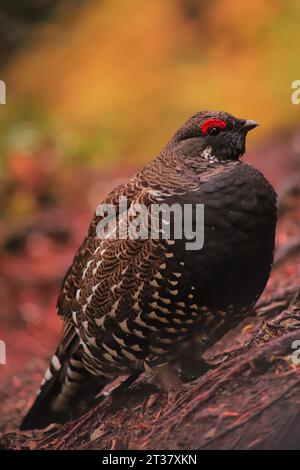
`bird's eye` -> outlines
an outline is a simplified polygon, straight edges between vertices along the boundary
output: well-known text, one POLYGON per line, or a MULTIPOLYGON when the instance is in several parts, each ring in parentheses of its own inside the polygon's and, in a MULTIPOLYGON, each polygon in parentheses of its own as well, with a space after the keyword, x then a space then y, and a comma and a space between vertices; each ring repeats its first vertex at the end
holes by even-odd
POLYGON ((215 136, 219 134, 220 133, 222 129, 219 127, 215 127, 217 126, 213 127, 212 127, 208 129, 207 134, 211 136, 215 136))
POLYGON ((213 118, 207 120, 200 125, 200 129, 202 133, 208 135, 212 136, 216 136, 227 127, 227 123, 219 119, 213 118))

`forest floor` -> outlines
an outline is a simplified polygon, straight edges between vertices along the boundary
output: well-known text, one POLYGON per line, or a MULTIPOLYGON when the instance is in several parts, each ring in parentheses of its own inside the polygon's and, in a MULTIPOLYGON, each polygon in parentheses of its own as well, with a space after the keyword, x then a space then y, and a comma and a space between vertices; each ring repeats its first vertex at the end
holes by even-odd
MULTIPOLYGON (((61 208, 41 214, 20 234, 9 234, 9 241, 0 261, 1 282, 0 287, 0 338, 7 344, 7 365, 1 365, 0 402, 0 447, 14 449, 241 449, 300 448, 300 414, 298 409, 300 385, 300 369, 292 359, 294 341, 300 341, 300 188, 299 182, 300 152, 296 144, 300 136, 296 133, 269 143, 251 156, 250 161, 264 171, 279 192, 279 216, 274 269, 264 293, 252 313, 237 327, 231 331, 206 353, 206 358, 216 366, 189 384, 171 400, 141 377, 127 389, 116 389, 105 397, 97 406, 80 418, 50 432, 18 432, 18 426, 22 417, 30 406, 60 331, 60 322, 55 313, 55 302, 61 279, 87 227, 90 213, 69 201, 61 208), (50 225, 54 219, 57 225, 50 225)), ((111 187, 127 176, 126 172, 109 176, 111 187)), ((100 198, 106 192, 108 176, 99 178, 100 198)), ((73 193, 73 198, 83 190, 82 186, 73 193)))

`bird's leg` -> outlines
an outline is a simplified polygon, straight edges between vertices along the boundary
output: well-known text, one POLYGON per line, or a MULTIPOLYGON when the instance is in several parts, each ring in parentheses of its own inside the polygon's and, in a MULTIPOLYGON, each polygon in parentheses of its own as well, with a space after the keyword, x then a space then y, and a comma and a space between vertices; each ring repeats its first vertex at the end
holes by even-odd
POLYGON ((127 390, 134 381, 140 376, 141 372, 142 371, 136 371, 130 375, 117 386, 112 390, 111 389, 110 395, 115 398, 116 398, 120 395, 119 394, 124 392, 124 390, 127 390))
POLYGON ((168 363, 161 364, 156 366, 152 367, 147 363, 145 361, 144 366, 146 374, 150 376, 150 382, 156 385, 161 390, 168 393, 169 396, 175 392, 181 391, 183 387, 183 384, 179 378, 172 369, 168 363))
POLYGON ((202 356, 206 349, 207 349, 207 345, 202 343, 200 340, 200 343, 195 335, 194 337, 190 338, 188 342, 185 343, 180 351, 179 363, 178 364, 181 371, 180 375, 181 379, 184 383, 193 381, 206 373, 207 371, 216 367, 216 365, 212 363, 207 362, 202 356))
POLYGON ((204 374, 209 370, 215 367, 214 365, 209 363, 202 358, 198 357, 192 359, 188 357, 183 357, 180 362, 181 372, 181 378, 184 383, 192 381, 204 374))

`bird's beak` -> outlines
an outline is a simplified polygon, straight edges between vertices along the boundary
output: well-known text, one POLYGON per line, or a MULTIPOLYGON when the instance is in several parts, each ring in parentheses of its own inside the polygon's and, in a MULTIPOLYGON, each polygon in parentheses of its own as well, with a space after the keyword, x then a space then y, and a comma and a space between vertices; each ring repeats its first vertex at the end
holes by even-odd
POLYGON ((258 123, 252 120, 246 120, 245 125, 244 123, 243 127, 246 131, 247 132, 255 128, 259 125, 258 123))

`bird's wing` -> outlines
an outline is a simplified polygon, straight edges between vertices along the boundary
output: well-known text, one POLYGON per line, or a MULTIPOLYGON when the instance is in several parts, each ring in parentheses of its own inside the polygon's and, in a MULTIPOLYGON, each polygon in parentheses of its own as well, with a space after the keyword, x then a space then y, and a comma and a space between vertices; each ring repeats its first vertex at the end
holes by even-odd
MULTIPOLYGON (((75 254, 74 258, 63 279, 61 288, 57 303, 57 311, 59 315, 63 317, 66 321, 71 320, 71 306, 77 290, 80 286, 84 270, 86 267, 87 263, 93 255, 94 249, 98 246, 99 242, 96 237, 96 229, 97 223, 101 220, 101 216, 95 215, 92 221, 87 234, 78 250, 75 254)), ((111 204, 118 208, 118 201, 126 192, 131 199, 138 190, 133 185, 128 184, 126 185, 121 185, 114 189, 105 199, 101 204, 111 204)))
MULTIPOLYGON (((91 373, 104 375, 114 370, 108 358, 112 354, 126 364, 142 359, 147 353, 147 343, 150 337, 155 336, 160 331, 165 315, 170 309, 170 301, 165 294, 157 297, 159 292, 167 292, 171 295, 167 290, 172 284, 168 285, 169 278, 175 285, 177 272, 173 266, 167 274, 169 263, 176 263, 176 258, 172 258, 173 240, 162 238, 157 232, 153 238, 146 232, 147 236, 134 238, 130 236, 99 238, 96 233, 97 217, 91 224, 88 236, 74 261, 75 265, 71 267, 59 301, 60 309, 63 309, 63 317, 72 323, 84 349, 86 364, 91 373), (136 342, 138 338, 142 345, 128 343, 131 341, 136 342), (105 361, 101 360, 101 354, 105 356, 105 361)), ((145 186, 132 188, 126 185, 119 193, 128 196, 128 216, 130 225, 135 218, 133 209, 138 203, 147 209, 152 204, 158 204, 166 199, 164 195, 145 186)), ((118 230, 124 221, 120 213, 118 230)), ((150 216, 152 222, 153 212, 150 216)))

